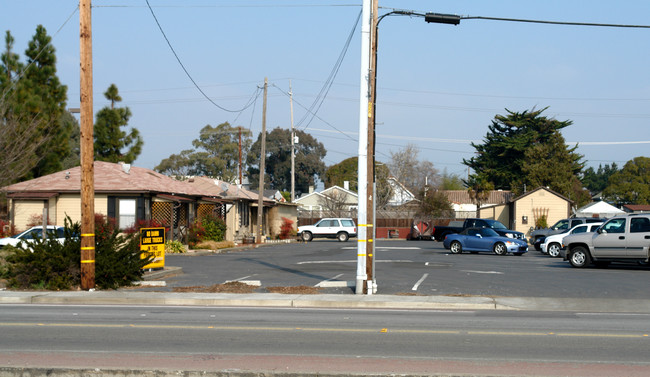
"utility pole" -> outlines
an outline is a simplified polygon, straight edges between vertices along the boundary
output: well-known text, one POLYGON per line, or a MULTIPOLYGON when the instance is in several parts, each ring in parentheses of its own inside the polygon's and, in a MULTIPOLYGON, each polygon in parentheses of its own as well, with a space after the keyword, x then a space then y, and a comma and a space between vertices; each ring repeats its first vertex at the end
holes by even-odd
POLYGON ((239 156, 239 184, 241 185, 243 184, 242 169, 242 131, 241 127, 242 126, 238 127, 239 133, 239 150, 238 148, 239 156))
POLYGON ((368 158, 368 124, 372 111, 372 104, 370 101, 369 84, 370 76, 370 64, 371 56, 370 51, 372 16, 372 4, 374 0, 363 0, 361 24, 361 54, 359 128, 358 165, 358 214, 357 218, 358 224, 357 261, 356 283, 355 294, 364 294, 364 284, 367 279, 366 270, 366 251, 368 230, 366 222, 367 210, 367 187, 366 183, 368 178, 367 171, 368 166, 367 162, 368 158))
POLYGON ((377 43, 378 0, 372 0, 372 10, 370 34, 370 55, 369 84, 370 94, 368 118, 368 132, 367 141, 368 145, 367 164, 367 181, 366 183, 367 201, 366 225, 367 223, 366 272, 365 293, 370 294, 375 292, 373 275, 374 255, 375 200, 374 196, 375 170, 375 145, 376 83, 377 43))
POLYGON ((295 137, 296 139, 294 128, 294 121, 293 100, 293 96, 292 89, 291 80, 288 81, 290 86, 289 90, 290 100, 290 108, 291 130, 291 202, 294 203, 295 201, 295 137))
POLYGON ((93 120, 93 85, 92 52, 91 5, 91 0, 80 0, 79 6, 80 20, 80 124, 81 194, 81 288, 86 290, 95 289, 95 266, 94 203, 94 153, 93 120))
POLYGON ((264 86, 263 106, 262 123, 261 145, 260 160, 260 166, 258 194, 258 206, 257 221, 258 225, 257 234, 257 243, 262 243, 263 227, 263 197, 264 185, 265 163, 265 154, 266 132, 266 122, 267 100, 268 79, 265 77, 264 86))

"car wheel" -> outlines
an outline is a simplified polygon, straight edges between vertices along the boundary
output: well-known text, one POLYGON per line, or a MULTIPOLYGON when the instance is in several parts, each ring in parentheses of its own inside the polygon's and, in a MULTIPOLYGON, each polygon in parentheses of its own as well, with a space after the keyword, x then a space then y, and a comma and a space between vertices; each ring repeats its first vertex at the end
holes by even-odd
POLYGON ((458 241, 453 241, 450 245, 450 250, 452 254, 458 254, 462 253, 462 246, 460 242, 458 241))
POLYGON ((349 237, 349 235, 345 232, 341 232, 337 234, 337 238, 340 242, 344 242, 348 241, 349 237))
POLYGON ((570 264, 574 267, 579 268, 585 267, 591 263, 591 257, 589 253, 586 248, 582 246, 578 246, 571 250, 569 260, 570 264))
POLYGON ((308 242, 310 242, 313 238, 312 234, 309 232, 303 232, 301 236, 303 241, 308 242))
POLYGON ((498 242, 494 245, 493 249, 494 253, 498 255, 506 255, 507 253, 507 249, 504 243, 500 242, 498 242))
POLYGON ((549 256, 554 258, 559 256, 560 254, 560 245, 557 243, 550 243, 547 248, 548 254, 549 256))

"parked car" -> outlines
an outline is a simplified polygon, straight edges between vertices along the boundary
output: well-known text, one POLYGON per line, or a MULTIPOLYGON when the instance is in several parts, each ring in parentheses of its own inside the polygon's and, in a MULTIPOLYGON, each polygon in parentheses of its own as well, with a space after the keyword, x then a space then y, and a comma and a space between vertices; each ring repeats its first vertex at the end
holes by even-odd
POLYGON ((625 216, 615 216, 603 224, 593 233, 585 233, 565 236, 563 240, 563 248, 560 253, 564 260, 568 260, 573 267, 581 268, 590 265, 592 262, 600 266, 606 266, 611 262, 617 262, 648 263, 650 258, 650 214, 632 214, 625 216))
MULTIPOLYGON (((0 239, 0 248, 8 245, 16 247, 22 242, 24 242, 28 244, 34 242, 34 240, 41 239, 43 238, 43 226, 35 226, 25 231, 13 236, 0 239)), ((46 229, 46 237, 51 234, 56 236, 56 240, 62 244, 65 240, 65 228, 58 226, 48 225, 46 229)))
POLYGON ((508 253, 512 253, 516 255, 522 255, 528 251, 528 245, 527 241, 519 239, 515 239, 499 235, 494 229, 488 228, 468 228, 457 234, 448 234, 443 242, 444 247, 450 250, 452 254, 459 254, 465 251, 475 253, 483 251, 492 252, 498 255, 504 255, 508 253))
POLYGON ((470 228, 491 228, 500 235, 511 238, 526 240, 524 233, 508 229, 505 225, 498 221, 491 219, 468 218, 461 222, 451 222, 452 226, 435 226, 432 232, 432 237, 437 241, 443 241, 448 234, 459 233, 465 229, 470 228))
POLYGON ((530 237, 532 243, 537 251, 541 251, 541 245, 544 241, 545 238, 551 235, 564 233, 577 225, 587 223, 602 223, 606 219, 585 217, 575 217, 560 220, 549 228, 537 229, 532 231, 530 237))
POLYGON ((348 241, 349 237, 356 237, 357 233, 355 222, 350 218, 325 218, 312 225, 298 226, 298 234, 301 239, 307 242, 311 241, 314 238, 335 238, 342 242, 348 241))
POLYGON ((541 252, 548 255, 552 257, 559 257, 562 246, 562 241, 564 237, 572 234, 589 233, 593 233, 604 223, 600 222, 601 223, 590 223, 577 225, 563 233, 553 235, 546 237, 544 241, 541 245, 541 252))

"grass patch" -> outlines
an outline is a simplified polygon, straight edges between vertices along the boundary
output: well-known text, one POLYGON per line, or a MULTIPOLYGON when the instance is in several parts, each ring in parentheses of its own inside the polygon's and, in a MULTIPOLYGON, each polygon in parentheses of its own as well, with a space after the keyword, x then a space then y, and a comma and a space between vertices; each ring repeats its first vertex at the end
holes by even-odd
POLYGON ((227 282, 229 283, 217 284, 210 286, 202 286, 180 287, 173 288, 173 292, 188 292, 211 293, 238 293, 242 294, 249 293, 253 293, 257 287, 240 282, 227 282))

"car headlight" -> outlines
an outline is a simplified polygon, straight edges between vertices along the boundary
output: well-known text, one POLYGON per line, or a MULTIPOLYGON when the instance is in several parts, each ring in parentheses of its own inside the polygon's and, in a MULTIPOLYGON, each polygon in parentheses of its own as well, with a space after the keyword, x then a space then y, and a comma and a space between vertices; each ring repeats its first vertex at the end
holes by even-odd
POLYGON ((506 243, 505 241, 506 245, 511 246, 516 246, 517 244, 516 242, 510 241, 506 241, 506 243))
POLYGON ((515 234, 510 233, 506 233, 506 237, 511 238, 515 238, 514 235, 515 234))

